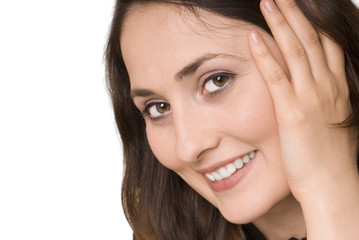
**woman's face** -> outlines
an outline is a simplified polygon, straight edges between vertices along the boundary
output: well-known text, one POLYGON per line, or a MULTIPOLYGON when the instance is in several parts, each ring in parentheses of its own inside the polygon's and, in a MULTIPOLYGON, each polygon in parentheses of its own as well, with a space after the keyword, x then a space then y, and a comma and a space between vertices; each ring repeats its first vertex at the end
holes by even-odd
MULTIPOLYGON (((168 5, 157 4, 132 8, 126 18, 121 39, 121 50, 130 77, 132 96, 136 105, 145 115, 147 137, 154 154, 163 165, 179 174, 189 185, 220 210, 225 218, 234 223, 246 223, 263 216, 290 196, 281 164, 280 148, 275 114, 270 94, 251 54, 248 43, 247 36, 250 30, 259 28, 253 25, 202 11, 200 19, 188 11, 168 5)), ((265 33, 265 40, 280 64, 285 68, 284 61, 274 41, 269 35, 265 33)))

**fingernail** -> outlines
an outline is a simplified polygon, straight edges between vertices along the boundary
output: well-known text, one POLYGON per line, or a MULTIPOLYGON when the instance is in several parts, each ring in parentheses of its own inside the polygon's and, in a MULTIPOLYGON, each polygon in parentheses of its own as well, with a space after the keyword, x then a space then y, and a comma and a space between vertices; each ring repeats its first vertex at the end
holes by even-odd
POLYGON ((264 5, 267 10, 271 12, 275 11, 276 10, 276 6, 274 2, 272 1, 274 0, 265 0, 264 5))
POLYGON ((253 31, 252 33, 251 31, 251 38, 254 43, 257 44, 261 41, 261 37, 257 31, 253 31))

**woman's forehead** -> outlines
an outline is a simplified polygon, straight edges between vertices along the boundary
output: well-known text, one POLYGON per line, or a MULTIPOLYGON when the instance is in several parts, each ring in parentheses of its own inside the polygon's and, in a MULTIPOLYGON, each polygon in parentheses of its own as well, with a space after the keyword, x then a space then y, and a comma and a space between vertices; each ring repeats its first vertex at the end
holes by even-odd
POLYGON ((185 6, 167 3, 149 3, 147 4, 137 4, 131 7, 126 15, 123 28, 132 27, 132 25, 128 26, 128 23, 133 21, 137 22, 144 21, 148 24, 150 23, 154 25, 163 27, 169 30, 174 29, 181 30, 185 33, 193 32, 197 33, 206 32, 214 32, 218 29, 238 27, 244 27, 245 29, 246 22, 236 19, 231 18, 197 7, 190 8, 185 6))
POLYGON ((195 13, 183 7, 178 7, 168 4, 154 4, 132 8, 126 17, 121 38, 121 48, 124 60, 131 80, 146 77, 151 77, 172 78, 173 73, 178 71, 182 66, 187 65, 189 60, 197 58, 207 53, 216 54, 232 54, 245 55, 249 53, 249 48, 244 47, 247 42, 248 29, 253 29, 253 25, 201 10, 195 13), (164 74, 159 77, 159 73, 164 74))
POLYGON ((120 41, 122 46, 137 40, 139 39, 143 41, 163 38, 175 35, 181 35, 194 36, 201 35, 207 38, 230 38, 241 33, 241 31, 253 28, 253 25, 246 22, 222 16, 221 15, 198 8, 191 10, 186 7, 172 4, 152 3, 153 4, 137 5, 131 8, 126 16, 124 23, 120 41))

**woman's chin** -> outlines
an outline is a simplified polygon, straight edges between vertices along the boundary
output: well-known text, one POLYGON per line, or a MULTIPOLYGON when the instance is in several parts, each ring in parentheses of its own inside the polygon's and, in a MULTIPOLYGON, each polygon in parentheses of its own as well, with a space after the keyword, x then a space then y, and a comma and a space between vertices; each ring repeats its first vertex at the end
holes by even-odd
POLYGON ((224 218, 228 221, 234 224, 246 224, 252 222, 257 219, 264 215, 266 215, 264 214, 270 210, 270 209, 259 208, 255 208, 251 206, 245 207, 247 206, 243 206, 239 209, 233 208, 219 208, 219 210, 224 218))
POLYGON ((249 223, 269 215, 272 210, 278 214, 281 210, 285 211, 289 208, 286 207, 294 204, 294 201, 290 201, 293 197, 288 188, 288 191, 284 191, 275 195, 260 196, 253 198, 246 198, 242 196, 239 201, 237 197, 235 201, 227 199, 223 201, 217 202, 217 207, 220 212, 225 219, 230 222, 236 224, 244 224, 249 223))

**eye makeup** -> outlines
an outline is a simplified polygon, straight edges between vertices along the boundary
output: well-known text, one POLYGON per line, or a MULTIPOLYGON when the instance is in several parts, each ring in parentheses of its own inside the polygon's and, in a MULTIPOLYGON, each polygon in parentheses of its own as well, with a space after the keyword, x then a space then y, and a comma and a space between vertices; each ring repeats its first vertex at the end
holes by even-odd
POLYGON ((157 121, 167 116, 169 113, 171 109, 171 105, 170 104, 163 101, 154 101, 152 102, 146 103, 145 106, 144 110, 142 112, 142 116, 145 118, 149 117, 148 118, 153 121, 157 121), (155 112, 156 110, 157 112, 157 113, 155 112))
POLYGON ((214 95, 219 93, 226 89, 229 85, 230 86, 237 74, 228 72, 226 72, 220 71, 222 72, 217 72, 213 74, 206 78, 205 79, 201 85, 201 94, 204 95, 214 95))
MULTIPOLYGON (((233 82, 237 75, 236 73, 221 70, 221 71, 210 72, 210 73, 204 75, 204 77, 200 78, 199 83, 200 88, 199 91, 201 95, 206 96, 213 96, 218 94, 222 92, 228 88, 233 82)), ((172 108, 170 104, 160 99, 155 100, 150 100, 145 103, 144 111, 142 111, 142 115, 145 119, 147 118, 153 121, 158 121, 162 119, 167 117, 167 115, 171 113, 172 108)))

